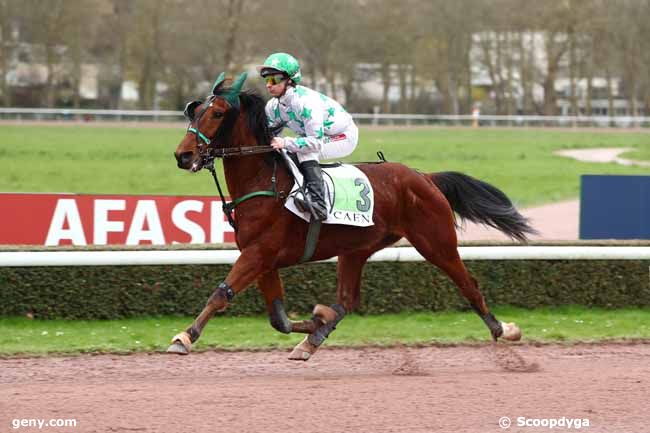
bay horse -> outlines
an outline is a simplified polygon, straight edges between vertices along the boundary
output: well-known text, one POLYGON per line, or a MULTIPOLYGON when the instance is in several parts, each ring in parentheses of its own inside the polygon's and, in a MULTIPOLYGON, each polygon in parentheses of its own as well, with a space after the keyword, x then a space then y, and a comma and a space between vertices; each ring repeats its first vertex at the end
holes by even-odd
POLYGON ((422 173, 397 162, 361 163, 356 166, 366 174, 374 189, 374 226, 356 227, 334 224, 323 224, 317 246, 310 261, 318 261, 337 256, 337 303, 329 307, 317 305, 311 320, 289 321, 283 306, 284 290, 278 269, 298 264, 303 254, 309 224, 285 209, 283 192, 290 192, 294 179, 283 163, 281 155, 270 146, 274 132, 267 125, 264 99, 253 91, 240 91, 246 75, 242 74, 230 87, 224 87, 224 74, 220 74, 208 99, 187 104, 186 116, 191 120, 187 132, 174 153, 179 168, 196 172, 203 168, 210 168, 214 177, 214 158, 222 158, 227 187, 236 209, 236 244, 241 253, 223 282, 219 284, 192 325, 174 337, 168 353, 188 354, 209 320, 218 312, 223 311, 236 294, 255 282, 265 300, 271 325, 282 333, 301 332, 309 335, 291 352, 290 359, 308 360, 345 314, 359 307, 362 269, 369 256, 405 237, 424 258, 447 274, 488 328, 493 339, 519 340, 521 332, 515 324, 501 322, 490 312, 474 278, 470 274, 458 254, 455 216, 494 227, 517 241, 525 242, 528 234, 536 232, 515 208, 505 194, 492 185, 457 172, 422 173))

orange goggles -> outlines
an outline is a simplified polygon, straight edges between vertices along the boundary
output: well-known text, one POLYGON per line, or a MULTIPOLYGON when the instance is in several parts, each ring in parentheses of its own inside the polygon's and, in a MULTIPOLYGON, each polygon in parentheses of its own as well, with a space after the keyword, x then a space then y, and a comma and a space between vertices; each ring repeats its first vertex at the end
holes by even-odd
POLYGON ((271 74, 273 75, 268 75, 262 78, 264 78, 266 84, 276 85, 282 83, 282 82, 287 80, 286 76, 282 74, 271 74))

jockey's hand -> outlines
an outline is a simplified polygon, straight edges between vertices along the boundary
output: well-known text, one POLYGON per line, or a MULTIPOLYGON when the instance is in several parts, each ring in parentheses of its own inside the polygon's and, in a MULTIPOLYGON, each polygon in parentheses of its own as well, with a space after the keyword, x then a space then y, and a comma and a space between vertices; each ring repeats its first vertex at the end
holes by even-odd
POLYGON ((271 145, 275 150, 279 150, 284 148, 285 146, 285 142, 284 138, 280 137, 274 137, 271 143, 271 145))

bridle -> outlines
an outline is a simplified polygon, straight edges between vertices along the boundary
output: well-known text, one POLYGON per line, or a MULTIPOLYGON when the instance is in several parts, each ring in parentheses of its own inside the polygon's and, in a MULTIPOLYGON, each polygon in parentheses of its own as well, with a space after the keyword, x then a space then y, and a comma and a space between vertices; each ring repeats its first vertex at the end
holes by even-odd
MULTIPOLYGON (((191 122, 187 131, 194 134, 196 138, 197 148, 202 164, 202 168, 207 168, 214 167, 214 158, 240 157, 257 154, 274 152, 274 149, 270 146, 266 145, 262 146, 258 145, 252 146, 228 147, 216 147, 217 144, 215 139, 220 136, 220 133, 227 132, 222 130, 222 128, 229 128, 233 125, 224 124, 228 120, 224 120, 212 139, 208 137, 199 130, 198 125, 206 111, 213 103, 218 96, 212 95, 204 102, 198 100, 188 103, 184 111, 184 115, 191 122), (199 105, 205 105, 197 117, 194 114, 194 110, 199 105), (195 122, 197 127, 192 126, 195 122)), ((238 115, 239 109, 233 106, 226 101, 230 107, 228 111, 236 110, 238 115)), ((232 122, 236 121, 236 116, 233 116, 232 122)))
POLYGON ((237 227, 232 213, 236 207, 243 202, 254 197, 264 196, 284 199, 284 192, 277 192, 276 181, 277 160, 274 159, 273 173, 271 179, 272 189, 268 190, 251 192, 230 202, 226 201, 215 170, 214 163, 215 158, 240 157, 257 154, 275 152, 274 148, 268 145, 264 145, 232 147, 217 147, 219 139, 230 133, 228 129, 232 128, 239 115, 239 107, 235 107, 228 100, 223 99, 230 107, 224 114, 224 119, 213 137, 209 138, 199 130, 198 126, 207 109, 211 106, 218 95, 213 94, 204 102, 197 100, 191 102, 186 105, 184 112, 185 117, 190 121, 187 131, 194 134, 196 138, 197 148, 202 164, 201 168, 209 170, 216 184, 222 203, 223 212, 236 233, 237 227), (194 113, 196 107, 201 105, 205 106, 197 116, 194 113), (198 127, 192 127, 194 123, 198 127))

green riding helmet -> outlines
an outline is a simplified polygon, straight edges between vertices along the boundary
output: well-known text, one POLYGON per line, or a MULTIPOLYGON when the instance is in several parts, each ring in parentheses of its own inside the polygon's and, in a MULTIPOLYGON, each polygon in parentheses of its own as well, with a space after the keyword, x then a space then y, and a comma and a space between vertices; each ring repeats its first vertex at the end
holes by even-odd
POLYGON ((257 71, 261 73, 265 69, 274 69, 278 71, 286 73, 293 82, 297 84, 300 82, 302 77, 298 60, 290 54, 284 53, 274 53, 267 57, 263 65, 256 66, 257 71))

